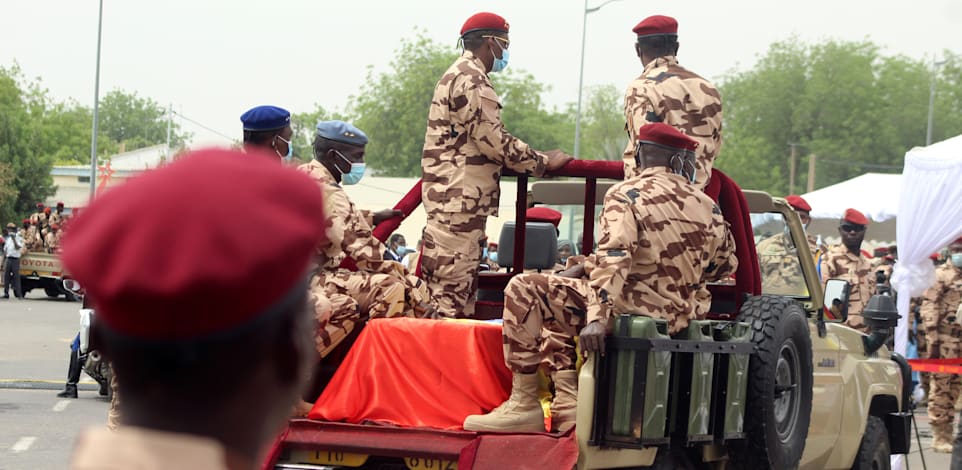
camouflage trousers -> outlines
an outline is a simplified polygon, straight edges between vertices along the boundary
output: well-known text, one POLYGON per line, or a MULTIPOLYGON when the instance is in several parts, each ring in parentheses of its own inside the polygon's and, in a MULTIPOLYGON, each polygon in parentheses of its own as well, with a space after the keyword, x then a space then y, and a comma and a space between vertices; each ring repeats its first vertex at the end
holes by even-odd
POLYGON ((363 272, 355 272, 344 269, 337 270, 321 272, 312 277, 310 284, 310 298, 315 310, 315 316, 318 324, 315 339, 316 348, 322 358, 328 354, 360 324, 371 318, 382 318, 398 316, 406 312, 405 295, 405 286, 403 281, 387 274, 363 272))
MULTIPOLYGON (((928 395, 928 409, 929 421, 932 426, 947 425, 951 426, 955 413, 955 405, 962 390, 962 376, 954 374, 945 374, 931 373, 929 381, 930 387, 928 395)), ((958 358, 962 352, 962 342, 958 335, 961 331, 959 327, 954 325, 940 328, 940 330, 952 330, 950 334, 938 332, 938 342, 932 341, 933 337, 929 337, 929 344, 933 346, 938 344, 940 358, 958 358)))
POLYGON ((594 291, 586 280, 539 273, 526 273, 513 277, 505 290, 505 304, 503 316, 503 335, 505 363, 512 372, 527 374, 536 372, 542 364, 550 372, 561 370, 574 370, 577 362, 575 338, 585 323, 586 316, 590 309, 600 309, 600 304, 594 291))
POLYGON ((421 277, 425 282, 431 298, 437 309, 439 314, 449 318, 474 316, 474 306, 477 287, 478 272, 482 253, 481 245, 485 238, 486 216, 441 213, 430 215, 422 236, 421 277))

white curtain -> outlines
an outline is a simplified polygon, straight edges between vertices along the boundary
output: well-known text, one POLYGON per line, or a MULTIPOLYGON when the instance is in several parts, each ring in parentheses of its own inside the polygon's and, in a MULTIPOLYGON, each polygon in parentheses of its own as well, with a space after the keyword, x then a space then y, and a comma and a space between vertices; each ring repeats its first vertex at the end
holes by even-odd
MULTIPOLYGON (((895 335, 895 350, 902 355, 906 354, 910 319, 909 300, 920 295, 935 282, 934 269, 928 255, 946 246, 952 241, 962 236, 962 135, 957 137, 922 148, 915 148, 906 153, 902 177, 896 229, 899 260, 895 266, 891 281, 898 294, 897 304, 900 316, 895 335)), ((902 456, 892 456, 893 469, 902 469, 902 456)))

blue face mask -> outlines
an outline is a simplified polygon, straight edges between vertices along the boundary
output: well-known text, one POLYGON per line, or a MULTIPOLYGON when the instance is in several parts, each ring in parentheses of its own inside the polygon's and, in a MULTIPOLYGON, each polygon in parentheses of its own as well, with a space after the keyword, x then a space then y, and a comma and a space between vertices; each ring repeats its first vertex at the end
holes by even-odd
MULTIPOLYGON (((501 48, 501 58, 495 57, 493 63, 492 72, 500 72, 504 70, 508 66, 509 58, 509 52, 507 49, 501 48)), ((500 49, 500 43, 498 43, 500 49)), ((497 42, 497 40, 494 41, 497 42)))
POLYGON ((493 252, 489 253, 488 257, 492 262, 497 263, 497 252, 493 252))
POLYGON ((959 268, 962 268, 962 253, 955 253, 951 255, 951 263, 955 266, 959 268))
POLYGON ((286 155, 281 155, 277 149, 275 144, 275 152, 283 159, 284 163, 288 163, 292 160, 293 156, 293 147, 291 142, 278 135, 277 134, 276 138, 282 141, 287 144, 288 149, 286 155))
POLYGON ((346 185, 353 185, 358 183, 363 178, 366 168, 366 163, 352 163, 338 151, 334 150, 335 153, 346 162, 348 162, 351 166, 350 172, 346 173, 342 172, 335 164, 335 166, 341 174, 342 178, 342 182, 346 185))
POLYGON ((488 258, 489 255, 488 248, 483 248, 482 253, 482 258, 488 258))

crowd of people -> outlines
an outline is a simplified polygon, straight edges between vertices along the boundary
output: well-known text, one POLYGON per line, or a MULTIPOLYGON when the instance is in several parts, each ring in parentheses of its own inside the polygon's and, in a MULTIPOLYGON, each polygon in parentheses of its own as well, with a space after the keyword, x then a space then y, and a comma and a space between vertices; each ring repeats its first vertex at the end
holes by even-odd
POLYGON ((21 257, 29 252, 54 254, 60 251, 65 230, 71 217, 64 213, 65 207, 64 202, 58 202, 53 211, 42 202, 37 202, 36 211, 27 218, 22 220, 22 228, 12 222, 8 223, 0 242, 3 246, 2 262, 3 274, 0 279, 4 287, 4 293, 3 298, 9 299, 9 289, 13 288, 15 298, 22 298, 23 294, 21 290, 19 274, 21 257))
MULTIPOLYGON (((502 104, 488 76, 508 67, 510 24, 500 15, 479 12, 464 23, 459 34, 463 52, 439 79, 429 108, 422 160, 422 201, 428 218, 416 251, 409 253, 403 236, 393 235, 386 246, 373 236, 373 227, 402 214, 395 210, 365 211, 357 208, 342 186, 357 184, 365 175, 366 132, 343 120, 317 122, 310 161, 290 170, 293 135, 289 112, 277 106, 257 106, 242 115, 244 150, 202 150, 104 194, 76 221, 63 252, 64 264, 95 300, 102 351, 115 367, 110 431, 92 430, 81 435, 71 466, 78 469, 143 465, 143 459, 155 459, 167 467, 250 468, 286 417, 305 415, 312 405, 300 396, 314 363, 327 357, 349 334, 370 318, 406 317, 435 318, 473 317, 480 264, 497 265, 497 245, 486 242, 486 219, 498 214, 502 168, 539 177, 562 168, 574 158, 559 150, 539 151, 509 133, 501 119, 502 104), (208 229, 200 231, 169 230, 194 218, 208 229), (145 211, 152 216, 125 230, 114 229, 145 211)), ((513 375, 510 398, 489 413, 466 417, 465 430, 544 432, 544 413, 537 394, 537 371, 545 370, 555 384, 550 406, 552 431, 565 431, 574 426, 577 394, 576 337, 583 354, 602 351, 613 316, 628 313, 661 319, 675 335, 709 310, 708 283, 730 277, 738 267, 733 236, 714 201, 703 192, 722 144, 722 98, 713 84, 678 64, 678 22, 667 16, 650 16, 634 26, 636 56, 645 70, 627 89, 624 115, 630 142, 624 152, 625 179, 607 192, 600 217, 600 238, 595 252, 581 256, 565 244, 556 269, 513 276, 504 292, 503 327, 504 360, 513 375)), ((848 279, 852 285, 849 324, 861 329, 860 311, 876 286, 863 280, 872 270, 859 252, 868 220, 853 209, 840 221, 841 246, 811 248, 821 255, 822 276, 848 279)), ((940 332, 930 349, 949 351, 940 332)), ((561 216, 544 212, 542 220, 557 224, 561 216)))

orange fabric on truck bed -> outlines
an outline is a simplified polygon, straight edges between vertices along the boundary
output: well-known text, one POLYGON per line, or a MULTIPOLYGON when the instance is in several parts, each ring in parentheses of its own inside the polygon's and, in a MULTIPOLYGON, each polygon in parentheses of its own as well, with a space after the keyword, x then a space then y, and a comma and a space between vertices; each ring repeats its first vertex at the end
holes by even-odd
POLYGON ((501 325, 475 321, 394 318, 370 320, 348 355, 309 414, 310 419, 356 423, 371 421, 402 426, 460 429, 466 416, 490 411, 508 398, 511 387, 511 374, 504 364, 501 325))

